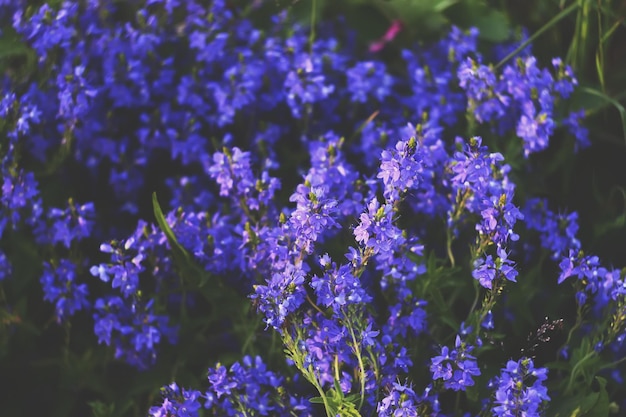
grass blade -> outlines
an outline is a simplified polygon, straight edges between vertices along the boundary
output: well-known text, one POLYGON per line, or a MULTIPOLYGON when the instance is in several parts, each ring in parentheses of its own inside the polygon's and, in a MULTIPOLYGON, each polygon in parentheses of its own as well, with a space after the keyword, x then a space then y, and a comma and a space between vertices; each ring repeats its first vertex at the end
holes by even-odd
POLYGON ((520 44, 515 50, 510 53, 499 62, 495 66, 495 70, 499 68, 533 42, 537 38, 560 21, 579 7, 578 3, 573 3, 565 9, 551 19, 551 20, 538 30, 525 41, 520 44))
POLYGON ((626 111, 620 102, 613 98, 607 95, 602 92, 592 88, 586 87, 582 87, 580 90, 590 95, 601 98, 614 106, 618 111, 620 116, 622 127, 623 138, 626 145, 626 111))

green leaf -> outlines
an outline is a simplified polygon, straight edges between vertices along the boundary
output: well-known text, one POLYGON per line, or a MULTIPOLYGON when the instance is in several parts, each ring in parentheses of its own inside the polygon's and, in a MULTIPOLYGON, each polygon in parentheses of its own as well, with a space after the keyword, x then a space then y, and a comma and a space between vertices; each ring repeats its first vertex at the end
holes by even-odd
POLYGON ((420 33, 425 33, 439 31, 447 22, 446 18, 439 10, 444 10, 450 6, 441 1, 407 0, 396 0, 385 4, 388 10, 386 14, 402 20, 410 31, 416 31, 420 33))
POLYGON ((432 295, 432 299, 440 310, 445 311, 449 309, 449 308, 441 292, 438 288, 434 287, 433 286, 431 291, 430 292, 431 297, 432 295))
POLYGON ((457 3, 461 0, 439 0, 433 5, 433 10, 438 13, 442 13, 443 12, 450 7, 451 7, 457 3))
POLYGON ((604 68, 603 59, 601 54, 601 50, 599 49, 595 56, 596 70, 598 78, 599 81, 602 89, 604 91, 606 87, 604 76, 604 68))
POLYGON ((166 220, 157 198, 155 191, 152 196, 153 207, 154 213, 157 223, 161 229, 165 234, 175 255, 185 259, 187 262, 190 258, 190 256, 184 247, 178 242, 176 237, 166 220))
POLYGON ((477 387, 475 386, 471 386, 466 388, 466 393, 467 397, 470 401, 475 402, 479 400, 479 391, 477 387))
POLYGON ((282 9, 286 9, 294 20, 303 24, 308 25, 311 23, 311 18, 313 14, 319 19, 324 9, 327 0, 311 0, 305 1, 279 0, 277 3, 278 7, 282 9))
POLYGON ((167 222, 157 199, 156 193, 153 193, 152 201, 154 213, 157 223, 166 236, 171 248, 173 258, 179 274, 184 284, 191 285, 192 288, 198 290, 206 300, 220 305, 218 317, 229 317, 231 318, 240 316, 238 309, 242 302, 248 301, 241 296, 232 288, 224 284, 218 277, 211 274, 198 265, 185 248, 180 244, 171 228, 167 222), (206 285, 211 282, 210 286, 206 285))
POLYGON ((583 397, 575 396, 569 398, 561 404, 554 416, 557 417, 604 417, 609 415, 610 405, 608 393, 606 389, 607 380, 601 377, 596 377, 595 381, 599 387, 599 391, 591 393, 583 397))
POLYGON ((600 387, 598 398, 596 402, 593 407, 588 411, 590 416, 604 417, 609 415, 609 397, 607 392, 606 387, 607 382, 605 378, 599 377, 595 377, 596 381, 600 387))
POLYGON ((2 37, 4 38, 0 38, 0 60, 15 56, 24 55, 28 54, 29 50, 27 46, 18 40, 2 37))
POLYGON ((510 35, 510 26, 507 17, 503 12, 491 9, 486 14, 477 18, 475 24, 479 31, 481 37, 493 42, 502 42, 507 40, 510 35))
POLYGON ((207 283, 208 279, 208 274, 196 265, 189 253, 178 241, 170 226, 167 222, 160 206, 155 192, 152 196, 153 208, 154 214, 158 225, 165 235, 170 245, 175 264, 178 268, 182 279, 187 281, 197 287, 201 287, 207 283))
POLYGON ((338 408, 339 415, 343 417, 361 417, 361 415, 354 404, 343 402, 338 408))
POLYGON ((93 417, 111 417, 115 415, 115 404, 106 404, 100 401, 95 401, 87 403, 91 408, 93 417))
POLYGON ((360 394, 355 393, 347 396, 345 396, 345 400, 356 404, 356 403, 360 398, 360 394))
POLYGON ((22 41, 22 37, 10 26, 2 28, 2 35, 0 38, 0 71, 3 72, 9 70, 19 71, 20 76, 28 76, 36 67, 37 57, 35 52, 31 49, 22 41), (22 59, 22 63, 16 65, 15 59, 22 59))
POLYGON ((588 411, 592 409, 595 403, 598 401, 599 393, 592 393, 583 397, 579 396, 575 396, 567 399, 561 403, 553 417, 581 417, 586 415, 588 411))

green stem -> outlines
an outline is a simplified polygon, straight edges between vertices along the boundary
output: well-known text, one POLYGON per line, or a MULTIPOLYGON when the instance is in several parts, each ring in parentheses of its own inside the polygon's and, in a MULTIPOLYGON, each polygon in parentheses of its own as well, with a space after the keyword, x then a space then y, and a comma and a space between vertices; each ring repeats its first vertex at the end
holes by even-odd
POLYGON ((626 355, 618 360, 612 362, 602 366, 598 368, 598 371, 601 371, 605 369, 611 369, 624 362, 625 360, 626 362, 626 355))
POLYGON ((576 21, 576 29, 573 41, 567 55, 567 59, 575 70, 579 68, 583 63, 584 57, 586 50, 586 45, 589 29, 590 0, 578 0, 576 5, 579 6, 579 12, 576 21))
POLYGON ((455 259, 452 250, 452 245, 453 239, 452 232, 450 228, 448 228, 447 231, 447 239, 446 246, 447 254, 451 264, 451 267, 455 268, 455 259))
MULTIPOLYGON (((367 351, 369 355, 369 360, 373 367, 373 371, 376 383, 378 383, 380 379, 380 371, 379 371, 377 359, 374 355, 370 347, 369 349, 368 347, 367 351)), ((378 403, 379 399, 379 390, 376 390, 376 401, 374 402, 378 403)))
POLYGON ((497 69, 503 65, 513 57, 516 55, 530 44, 534 42, 534 40, 545 32, 561 20, 579 7, 578 3, 574 3, 563 10, 549 21, 548 23, 538 30, 525 41, 520 44, 520 46, 510 53, 497 64, 495 65, 494 69, 497 69))
POLYGON ((471 307, 467 317, 466 320, 469 320, 469 318, 475 310, 480 294, 480 290, 478 285, 474 279, 475 296, 471 307))
POLYGON ((618 111, 620 113, 620 117, 622 126, 622 130, 624 137, 625 142, 626 140, 626 111, 624 107, 615 99, 610 97, 603 93, 591 88, 584 87, 580 89, 580 90, 586 93, 603 99, 614 106, 618 111))
POLYGON ((334 417, 331 412, 329 403, 327 398, 322 388, 314 374, 313 369, 311 364, 305 374, 306 378, 308 373, 308 379, 315 387, 319 394, 322 399, 326 413, 327 417, 334 417))
POLYGON ((364 402, 365 390, 365 374, 364 365, 361 354, 361 351, 358 344, 351 321, 348 318, 348 329, 349 329, 353 344, 358 363, 359 363, 360 395, 359 407, 357 408, 360 410, 364 402))
POLYGON ((64 360, 66 364, 69 362, 70 345, 71 329, 71 322, 67 320, 64 324, 64 345, 63 352, 64 360))
POLYGON ((568 384, 565 390, 565 393, 571 393, 571 388, 577 376, 579 368, 587 361, 597 354, 596 352, 592 350, 592 351, 586 354, 581 360, 577 362, 573 368, 569 379, 568 384))
POLYGON ((314 309, 320 313, 324 316, 326 316, 326 315, 314 301, 310 298, 308 294, 306 294, 306 299, 314 309))
MULTIPOLYGON (((287 355, 294 363, 296 367, 304 377, 307 380, 316 388, 324 405, 326 411, 327 417, 336 417, 331 414, 330 405, 322 387, 317 378, 313 369, 313 365, 309 365, 307 369, 304 366, 304 354, 297 345, 297 343, 286 329, 282 335, 283 343, 285 347, 285 351, 287 355)), ((295 329, 297 335, 297 339, 300 340, 302 329, 297 327, 295 329)))
POLYGON ((316 9, 316 0, 312 0, 311 18, 309 42, 309 46, 311 58, 312 58, 313 52, 313 45, 315 38, 315 31, 316 9))
POLYGON ((581 305, 577 303, 577 306, 576 321, 568 333, 568 336, 566 341, 563 346, 567 346, 569 345, 574 332, 577 329, 582 325, 583 319, 583 314, 581 305))
POLYGON ((348 142, 352 142, 357 139, 356 138, 363 130, 363 129, 377 117, 380 111, 376 110, 365 120, 351 136, 348 142))

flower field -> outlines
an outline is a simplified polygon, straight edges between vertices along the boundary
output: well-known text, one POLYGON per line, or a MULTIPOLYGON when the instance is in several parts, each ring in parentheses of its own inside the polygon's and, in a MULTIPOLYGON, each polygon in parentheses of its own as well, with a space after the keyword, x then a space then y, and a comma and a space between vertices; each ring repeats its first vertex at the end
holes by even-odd
POLYGON ((532 13, 514 2, 467 0, 263 0, 87 0, 79 2, 0 1, 0 63, 3 89, 0 98, 0 150, 2 181, 0 212, 0 372, 7 381, 0 393, 2 416, 309 416, 599 417, 626 414, 626 110, 626 8, 610 1, 535 1, 532 13))

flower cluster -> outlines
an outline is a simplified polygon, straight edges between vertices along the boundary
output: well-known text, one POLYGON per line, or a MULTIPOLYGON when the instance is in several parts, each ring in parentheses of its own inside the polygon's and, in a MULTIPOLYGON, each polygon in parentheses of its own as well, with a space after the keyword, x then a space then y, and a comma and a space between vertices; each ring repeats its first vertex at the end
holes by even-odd
POLYGON ((41 278, 41 282, 44 293, 44 300, 51 302, 55 304, 55 315, 58 322, 65 321, 77 311, 91 307, 88 298, 88 287, 86 283, 76 284, 77 273, 75 264, 66 259, 61 259, 59 264, 56 268, 48 263, 44 264, 44 272, 41 278))
POLYGON ((156 359, 156 347, 160 342, 162 336, 168 337, 170 343, 175 343, 176 337, 176 328, 169 325, 167 316, 154 314, 154 304, 153 299, 145 303, 140 300, 129 301, 119 297, 111 296, 106 298, 101 298, 96 301, 94 307, 95 312, 93 316, 95 324, 94 332, 98 338, 99 343, 104 343, 115 346, 115 358, 122 358, 129 363, 141 369, 147 369, 156 359))
POLYGON ((517 361, 508 361, 505 368, 502 369, 501 375, 490 382, 490 386, 496 388, 494 406, 492 410, 494 416, 501 417, 511 417, 520 415, 533 416, 540 416, 544 403, 550 400, 544 383, 547 378, 547 372, 546 368, 535 368, 533 361, 527 358, 524 358, 517 361))
POLYGON ((175 382, 163 388, 162 392, 164 400, 161 406, 151 408, 149 415, 155 417, 175 416, 194 417, 200 415, 201 409, 206 409, 212 414, 227 416, 237 416, 241 415, 256 416, 312 416, 310 406, 301 398, 291 396, 282 389, 284 378, 269 370, 260 357, 245 356, 241 362, 236 362, 229 368, 220 364, 208 371, 209 388, 204 392, 180 388, 175 382))
POLYGON ((47 216, 48 224, 41 224, 37 225, 36 233, 39 232, 38 241, 41 243, 55 244, 60 243, 64 246, 69 249, 72 241, 85 239, 90 237, 94 224, 94 207, 93 203, 89 203, 76 207, 70 199, 68 210, 64 210, 56 208, 52 208, 48 211, 47 216))
POLYGON ((500 153, 489 153, 479 137, 474 137, 466 144, 463 152, 457 152, 449 167, 452 174, 450 181, 453 194, 456 198, 448 212, 448 223, 452 229, 453 233, 457 233, 456 225, 463 220, 465 212, 480 214, 480 220, 475 227, 478 233, 473 275, 483 287, 491 289, 495 279, 503 278, 514 282, 517 274, 512 261, 508 259, 507 249, 510 243, 518 240, 519 236, 513 230, 515 223, 524 217, 513 201, 515 186, 508 178, 510 167, 502 162, 504 158, 500 153), (487 247, 496 246, 496 257, 486 253, 487 247))
POLYGON ((624 274, 583 251, 576 212, 552 213, 549 199, 539 199, 516 183, 535 170, 528 157, 547 148, 558 126, 576 139, 575 151, 590 144, 581 122, 584 111, 561 111, 578 84, 570 67, 557 58, 545 68, 528 50, 499 66, 489 65, 479 50, 479 31, 454 28, 441 41, 409 47, 396 38, 404 28, 397 20, 367 52, 338 19, 303 27, 285 10, 264 23, 264 2, 253 2, 242 11, 231 1, 159 0, 125 2, 94 0, 50 5, 0 4, 0 22, 9 8, 11 31, 36 58, 25 77, 4 74, 0 110, 2 193, 0 197, 0 326, 21 326, 32 294, 44 297, 47 314, 67 332, 64 352, 83 346, 70 344, 69 331, 94 334, 107 369, 112 356, 131 373, 159 369, 148 377, 163 388, 161 405, 154 405, 154 387, 146 388, 153 416, 245 415, 250 416, 356 416, 487 415, 541 415, 549 403, 546 368, 536 367, 531 359, 509 360, 489 350, 515 351, 518 330, 503 325, 505 320, 526 325, 534 320, 527 306, 527 296, 577 303, 568 320, 568 344, 553 376, 557 392, 570 399, 590 388, 609 363, 620 364, 626 330, 624 274), (189 388, 198 369, 184 369, 201 363, 210 366, 205 389, 189 388), (544 268, 553 287, 528 290, 544 268), (456 394, 459 408, 453 411, 444 399, 456 394), (399 53, 378 54, 391 43, 399 53), (477 398, 489 388, 493 396, 477 398), (590 316, 599 326, 585 325, 590 316))
POLYGON ((461 340, 460 336, 457 335, 455 343, 455 349, 450 350, 447 346, 443 346, 441 350, 441 354, 432 358, 430 367, 433 377, 433 381, 442 380, 444 387, 455 391, 464 390, 468 387, 474 385, 473 376, 477 376, 481 374, 480 370, 477 365, 476 358, 470 354, 474 350, 472 346, 468 345, 461 340))
POLYGON ((426 389, 422 396, 418 396, 410 385, 406 385, 398 383, 394 383, 392 388, 389 393, 379 404, 377 411, 379 417, 393 417, 397 416, 414 417, 418 417, 422 412, 430 413, 435 415, 441 411, 439 405, 438 399, 429 397, 431 388, 426 389))
MULTIPOLYGON (((539 68, 535 56, 530 55, 517 58, 514 64, 505 66, 498 75, 493 68, 481 63, 480 56, 477 61, 468 57, 459 67, 458 74, 461 87, 466 91, 469 108, 475 113, 476 119, 479 123, 494 122, 501 133, 515 129, 517 136, 523 140, 524 155, 528 157, 532 153, 545 149, 556 127, 554 110, 556 100, 569 98, 577 83, 571 68, 556 57, 552 62, 554 75, 547 69, 539 68)), ((579 130, 577 121, 579 117, 577 113, 572 113, 567 120, 567 124, 574 133, 580 147, 588 145, 586 134, 579 130)))

